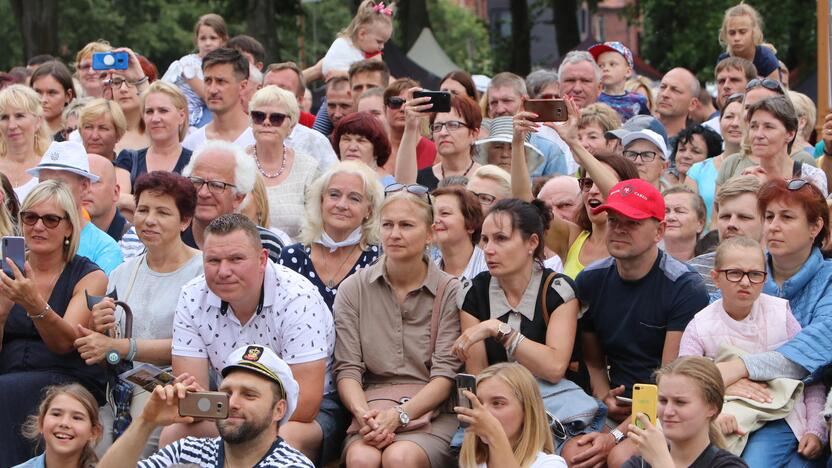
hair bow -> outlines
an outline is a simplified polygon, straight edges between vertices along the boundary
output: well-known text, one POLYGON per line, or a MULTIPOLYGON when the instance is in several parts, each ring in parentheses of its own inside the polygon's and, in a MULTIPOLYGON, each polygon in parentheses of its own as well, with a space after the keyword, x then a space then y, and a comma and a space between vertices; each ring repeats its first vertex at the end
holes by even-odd
POLYGON ((388 16, 392 16, 393 15, 393 11, 392 9, 388 7, 386 8, 383 2, 380 2, 373 7, 374 12, 388 16))

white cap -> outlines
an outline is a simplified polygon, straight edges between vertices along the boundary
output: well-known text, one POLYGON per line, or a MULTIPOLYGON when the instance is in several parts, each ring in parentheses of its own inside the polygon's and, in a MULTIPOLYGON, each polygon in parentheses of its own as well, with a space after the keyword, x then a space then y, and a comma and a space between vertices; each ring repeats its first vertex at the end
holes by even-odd
POLYGON ((666 160, 670 157, 664 140, 657 132, 647 129, 637 131, 628 133, 622 138, 622 143, 625 148, 635 141, 640 140, 645 140, 654 144, 661 152, 662 159, 666 160))
POLYGON ((99 176, 91 173, 89 169, 89 162, 87 153, 83 145, 79 143, 71 141, 64 142, 52 142, 37 166, 26 170, 26 173, 34 177, 39 178, 40 170, 44 169, 70 172, 79 175, 88 179, 92 182, 98 182, 99 176))
POLYGON ((299 386, 295 379, 289 366, 270 349, 260 345, 246 345, 236 349, 226 359, 226 364, 221 373, 223 377, 235 369, 241 369, 256 373, 279 384, 284 390, 287 403, 287 409, 279 424, 287 423, 297 407, 299 391, 299 386))
POLYGON ((486 92, 491 81, 491 78, 485 75, 472 75, 472 81, 473 81, 478 92, 482 93, 486 92))

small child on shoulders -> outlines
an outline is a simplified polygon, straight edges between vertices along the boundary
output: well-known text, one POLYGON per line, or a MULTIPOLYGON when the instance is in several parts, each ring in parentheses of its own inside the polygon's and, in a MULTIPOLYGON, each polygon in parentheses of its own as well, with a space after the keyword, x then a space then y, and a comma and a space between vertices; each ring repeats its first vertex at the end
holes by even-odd
POLYGON ((347 27, 341 31, 336 39, 332 44, 321 62, 321 77, 327 79, 333 73, 346 73, 351 65, 356 62, 367 59, 374 59, 381 60, 381 54, 385 44, 391 37, 393 30, 393 23, 392 19, 393 11, 392 6, 387 6, 382 2, 377 2, 373 0, 363 0, 359 6, 355 16, 347 27))
POLYGON ((624 86, 633 73, 634 66, 632 52, 620 42, 614 41, 592 46, 588 50, 595 60, 601 70, 601 83, 603 88, 597 101, 608 105, 618 112, 623 123, 635 115, 650 115, 646 97, 638 93, 626 90, 624 86))

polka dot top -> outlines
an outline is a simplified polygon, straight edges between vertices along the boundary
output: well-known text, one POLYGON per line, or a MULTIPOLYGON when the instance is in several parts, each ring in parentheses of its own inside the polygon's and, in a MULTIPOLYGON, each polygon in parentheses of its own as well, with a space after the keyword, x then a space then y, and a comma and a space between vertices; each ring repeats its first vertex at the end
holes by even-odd
MULTIPOLYGON (((319 276, 315 269, 311 257, 311 246, 307 246, 299 243, 284 247, 278 260, 278 263, 301 274, 316 286, 328 307, 332 310, 333 305, 339 284, 334 288, 330 289, 319 276)), ((375 245, 370 245, 360 256, 349 272, 344 278, 345 279, 361 269, 374 263, 380 255, 380 248, 375 245)))

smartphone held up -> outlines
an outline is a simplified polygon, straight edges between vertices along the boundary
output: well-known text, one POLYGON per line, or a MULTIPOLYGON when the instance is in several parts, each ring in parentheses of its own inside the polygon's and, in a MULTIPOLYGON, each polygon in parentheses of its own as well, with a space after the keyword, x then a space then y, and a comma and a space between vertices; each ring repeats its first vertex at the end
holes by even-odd
POLYGON ((25 258, 25 241, 23 237, 15 236, 6 236, 2 238, 0 249, 0 263, 2 266, 2 271, 9 277, 14 278, 14 273, 12 267, 7 263, 6 258, 10 259, 15 265, 20 272, 24 272, 25 258))
POLYGON ((536 118, 530 119, 534 122, 564 122, 568 120, 568 111, 566 103, 563 99, 529 99, 524 101, 524 110, 537 114, 536 118))

